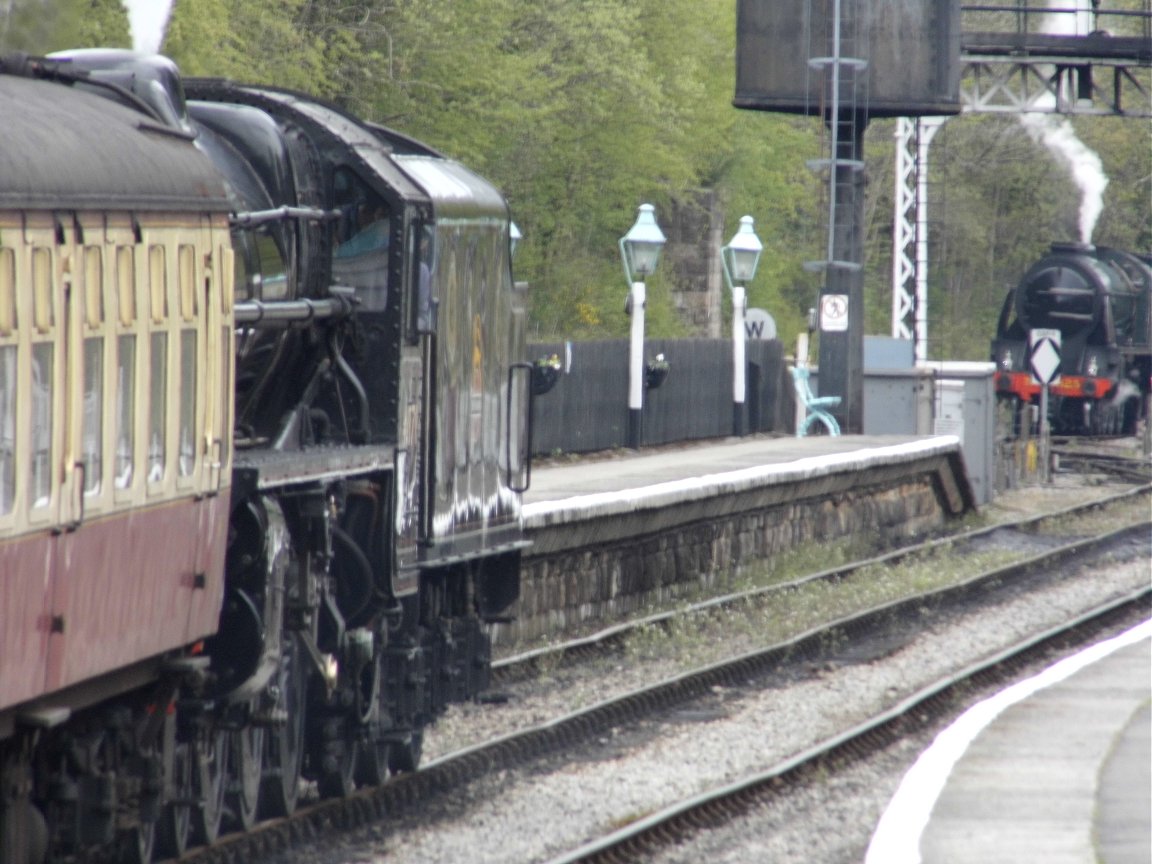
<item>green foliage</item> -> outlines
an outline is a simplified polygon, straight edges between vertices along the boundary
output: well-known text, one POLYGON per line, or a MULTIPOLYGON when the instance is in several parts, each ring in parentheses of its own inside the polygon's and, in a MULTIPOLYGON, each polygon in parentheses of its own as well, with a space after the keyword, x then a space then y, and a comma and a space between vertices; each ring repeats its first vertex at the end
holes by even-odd
POLYGON ((297 18, 308 4, 303 0, 176 0, 172 11, 162 50, 176 61, 184 74, 222 77, 265 83, 327 95, 329 86, 323 74, 323 50, 314 38, 297 26, 297 18))
POLYGON ((127 14, 119 0, 13 0, 0 10, 0 53, 19 51, 41 55, 68 48, 95 46, 130 48, 131 42, 127 14))

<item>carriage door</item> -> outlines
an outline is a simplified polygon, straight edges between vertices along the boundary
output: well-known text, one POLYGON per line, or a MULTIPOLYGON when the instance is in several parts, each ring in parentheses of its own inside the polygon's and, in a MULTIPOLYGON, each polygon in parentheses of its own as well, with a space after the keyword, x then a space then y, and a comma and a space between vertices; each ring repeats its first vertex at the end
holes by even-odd
POLYGON ((195 452, 197 527, 198 542, 190 584, 187 641, 192 641, 212 631, 223 594, 223 576, 229 512, 233 360, 232 302, 234 260, 226 221, 213 222, 212 217, 202 216, 199 235, 193 245, 181 247, 181 268, 192 273, 181 272, 181 398, 188 403, 190 390, 194 395, 194 404, 187 404, 181 413, 193 426, 186 434, 181 420, 181 442, 187 433, 195 452), (188 276, 192 277, 186 294, 183 287, 188 276))

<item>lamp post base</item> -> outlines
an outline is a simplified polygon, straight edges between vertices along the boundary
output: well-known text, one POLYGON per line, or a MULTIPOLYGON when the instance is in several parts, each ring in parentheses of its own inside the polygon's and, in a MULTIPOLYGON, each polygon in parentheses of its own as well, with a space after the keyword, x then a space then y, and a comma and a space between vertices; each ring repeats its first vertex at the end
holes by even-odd
POLYGON ((630 409, 628 419, 627 446, 632 449, 639 449, 641 444, 641 425, 642 413, 640 409, 630 409))
POLYGON ((744 435, 744 403, 733 402, 732 429, 732 435, 739 437, 744 435))

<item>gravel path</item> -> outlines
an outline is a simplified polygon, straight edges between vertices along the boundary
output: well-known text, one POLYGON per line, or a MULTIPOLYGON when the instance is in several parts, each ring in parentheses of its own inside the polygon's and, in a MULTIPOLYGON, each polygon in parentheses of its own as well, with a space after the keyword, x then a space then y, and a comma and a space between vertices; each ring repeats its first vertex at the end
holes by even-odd
MULTIPOLYGON (((440 804, 440 812, 331 839, 323 850, 307 849, 283 861, 361 864, 443 861, 530 862, 546 860, 620 824, 688 796, 761 769, 860 720, 937 676, 1097 604, 1102 598, 1148 584, 1147 560, 1105 567, 1051 589, 939 626, 882 659, 854 664, 826 663, 791 685, 750 695, 717 690, 709 701, 656 724, 601 739, 581 764, 558 760, 558 771, 542 764, 480 780, 440 804)), ((730 851, 699 849, 670 857, 667 861, 759 861, 763 860, 860 861, 874 823, 900 776, 864 764, 839 783, 864 791, 864 799, 828 797, 829 790, 818 790, 773 810, 773 826, 730 851), (822 828, 798 816, 814 812, 825 817, 822 828)), ((670 674, 663 659, 571 673, 503 706, 469 706, 438 725, 427 741, 428 755, 491 736, 510 726, 521 727, 563 714, 572 699, 593 701, 606 695, 606 679, 623 689, 670 674)))

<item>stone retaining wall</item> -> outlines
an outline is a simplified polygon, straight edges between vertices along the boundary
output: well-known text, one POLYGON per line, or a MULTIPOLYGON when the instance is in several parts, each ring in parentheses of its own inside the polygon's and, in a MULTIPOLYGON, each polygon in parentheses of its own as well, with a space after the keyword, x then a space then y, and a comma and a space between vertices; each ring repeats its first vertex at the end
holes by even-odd
POLYGON ((669 507, 552 526, 526 526, 535 546, 524 553, 521 592, 512 623, 495 626, 493 643, 505 646, 550 635, 558 637, 579 627, 600 626, 680 597, 726 593, 744 566, 807 544, 826 542, 863 533, 893 540, 923 536, 973 506, 958 459, 932 458, 898 466, 833 473, 785 486, 772 486, 669 507), (962 484, 957 492, 957 470, 962 484))

